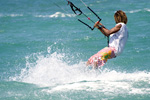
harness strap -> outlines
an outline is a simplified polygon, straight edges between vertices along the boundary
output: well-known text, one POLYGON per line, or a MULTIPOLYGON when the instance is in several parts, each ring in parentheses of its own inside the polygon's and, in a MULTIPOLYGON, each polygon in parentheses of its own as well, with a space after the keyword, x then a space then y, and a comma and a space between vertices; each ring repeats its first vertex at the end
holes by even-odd
POLYGON ((107 42, 109 48, 109 36, 107 36, 107 42))

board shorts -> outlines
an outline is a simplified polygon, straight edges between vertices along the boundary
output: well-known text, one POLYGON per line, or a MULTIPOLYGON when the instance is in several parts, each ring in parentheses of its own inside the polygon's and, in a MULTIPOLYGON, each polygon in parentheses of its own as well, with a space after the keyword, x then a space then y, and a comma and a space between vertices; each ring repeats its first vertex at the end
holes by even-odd
POLYGON ((116 49, 113 47, 106 47, 101 50, 96 54, 92 56, 88 59, 90 65, 94 66, 95 61, 96 62, 96 66, 100 68, 100 67, 104 66, 104 65, 107 61, 109 59, 117 57, 115 55, 116 49))

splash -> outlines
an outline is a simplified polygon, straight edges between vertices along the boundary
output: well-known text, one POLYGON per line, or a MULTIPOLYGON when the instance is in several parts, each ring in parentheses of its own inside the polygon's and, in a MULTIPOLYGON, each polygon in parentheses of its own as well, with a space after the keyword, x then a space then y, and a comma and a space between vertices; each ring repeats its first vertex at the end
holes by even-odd
POLYGON ((127 94, 125 95, 138 94, 142 95, 149 94, 150 94, 150 77, 149 79, 150 73, 144 72, 124 73, 118 72, 114 70, 111 71, 107 69, 105 69, 100 73, 95 72, 97 71, 87 72, 89 73, 85 72, 87 74, 80 74, 80 79, 82 76, 82 80, 81 78, 79 82, 79 80, 71 83, 60 84, 48 89, 43 89, 44 93, 45 92, 51 93, 61 91, 63 92, 68 91, 73 91, 71 90, 78 91, 82 91, 84 90, 89 92, 93 91, 101 93, 105 93, 105 95, 113 96, 122 95, 127 94))
POLYGON ((142 71, 138 71, 130 73, 120 71, 120 72, 114 70, 110 70, 106 68, 102 68, 101 70, 93 70, 85 66, 85 62, 81 61, 79 63, 70 65, 63 59, 68 59, 65 53, 61 53, 55 52, 51 53, 51 46, 50 48, 49 46, 48 51, 50 53, 45 56, 39 53, 40 54, 35 54, 26 57, 26 67, 22 69, 21 74, 12 79, 14 80, 12 81, 19 81, 27 83, 35 84, 41 87, 50 87, 48 88, 43 88, 42 92, 47 92, 49 93, 69 91, 71 90, 78 91, 96 91, 100 93, 104 93, 107 95, 115 95, 122 94, 120 95, 129 94, 127 95, 134 94, 150 94, 150 72, 142 71))

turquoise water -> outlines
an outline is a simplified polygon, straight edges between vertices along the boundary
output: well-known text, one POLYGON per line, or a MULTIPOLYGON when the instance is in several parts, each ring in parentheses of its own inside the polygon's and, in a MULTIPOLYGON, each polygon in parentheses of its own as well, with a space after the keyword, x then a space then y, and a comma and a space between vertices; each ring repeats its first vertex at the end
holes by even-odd
MULTIPOLYGON (((66 0, 0 0, 0 100, 149 100, 150 98, 150 31, 149 33, 150 26, 150 0, 84 0, 84 2, 92 8, 102 19, 102 23, 109 29, 115 26, 113 15, 117 9, 125 11, 128 17, 128 22, 127 26, 129 31, 129 38, 127 44, 123 53, 118 57, 109 61, 101 70, 92 70, 85 67, 85 63, 89 57, 96 53, 107 45, 107 39, 96 29, 92 31, 75 19, 78 18, 93 26, 93 23, 89 22, 84 16, 75 17, 75 16, 67 4, 66 0), (66 11, 65 12, 54 4, 56 3, 66 11)), ((96 22, 97 18, 78 0, 74 1, 72 0, 73 3, 96 22)))

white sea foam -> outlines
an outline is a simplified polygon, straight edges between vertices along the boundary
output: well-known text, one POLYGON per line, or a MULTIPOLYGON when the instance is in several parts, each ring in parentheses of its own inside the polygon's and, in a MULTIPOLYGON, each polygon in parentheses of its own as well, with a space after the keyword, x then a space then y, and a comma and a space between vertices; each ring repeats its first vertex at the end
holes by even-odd
POLYGON ((139 12, 144 11, 150 12, 150 9, 148 8, 142 8, 144 9, 139 9, 127 11, 124 12, 129 13, 135 13, 139 12))
POLYGON ((150 12, 150 8, 144 8, 144 10, 150 12))
POLYGON ((43 18, 47 17, 51 18, 64 17, 74 17, 76 15, 72 14, 67 14, 59 12, 56 12, 56 13, 49 15, 35 15, 35 17, 45 17, 43 18))
POLYGON ((23 14, 0 14, 0 17, 16 17, 23 16, 23 14))
POLYGON ((130 73, 124 72, 120 72, 113 70, 111 70, 104 68, 100 71, 101 70, 89 70, 89 69, 85 67, 85 63, 81 62, 77 64, 71 65, 69 65, 65 62, 62 60, 66 57, 65 54, 60 54, 56 52, 52 53, 51 52, 51 47, 49 47, 48 50, 49 54, 46 56, 41 55, 43 54, 34 54, 31 56, 27 56, 26 59, 27 59, 26 68, 22 69, 21 74, 13 78, 12 79, 12 80, 35 84, 36 84, 42 87, 49 87, 48 89, 44 89, 41 91, 50 93, 59 91, 60 92, 74 90, 79 90, 92 91, 96 91, 104 93, 107 95, 130 94, 150 94, 150 72, 142 71, 138 71, 130 73), (37 60, 34 63, 30 61, 31 57, 33 59, 35 56, 37 60))
MULTIPOLYGON (((59 12, 56 12, 56 13, 48 15, 33 15, 34 17, 38 17, 47 18, 45 17, 51 18, 64 17, 75 17, 75 14, 67 14, 59 12)), ((2 14, 1 12, 0 17, 17 17, 24 16, 24 14, 12 14, 14 13, 10 14, 2 14)))
POLYGON ((105 71, 99 74, 99 75, 94 77, 92 74, 91 77, 88 75, 83 77, 82 75, 83 81, 79 81, 71 83, 72 84, 66 84, 58 85, 50 89, 45 89, 42 91, 50 92, 48 93, 59 91, 65 91, 76 90, 80 90, 93 91, 102 92, 108 95, 128 94, 150 94, 150 87, 145 87, 144 84, 147 85, 149 85, 150 77, 149 79, 150 73, 141 72, 129 73, 122 73, 114 71, 105 71), (142 85, 141 86, 141 87, 138 86, 142 85))

